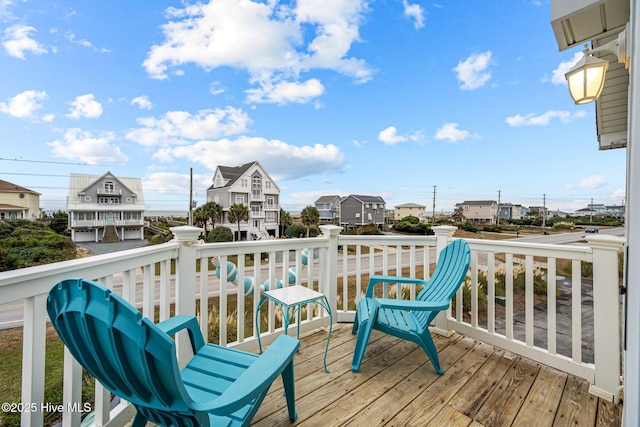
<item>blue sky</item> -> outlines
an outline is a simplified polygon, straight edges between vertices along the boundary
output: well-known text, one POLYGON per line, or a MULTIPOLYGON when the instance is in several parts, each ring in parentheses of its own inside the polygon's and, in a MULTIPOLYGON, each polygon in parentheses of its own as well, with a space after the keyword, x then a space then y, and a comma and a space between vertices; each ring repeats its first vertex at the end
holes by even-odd
POLYGON ((464 200, 497 200, 535 206, 572 211, 591 203, 623 204, 625 183, 625 149, 599 151, 597 142, 594 104, 573 105, 563 75, 580 56, 580 47, 559 53, 550 24, 549 1, 452 1, 432 3, 409 0, 310 0, 290 1, 213 0, 203 3, 152 0, 95 2, 43 0, 0 0, 0 178, 41 193, 41 207, 48 211, 65 208, 70 172, 100 175, 109 171, 120 177, 141 177, 148 211, 188 209, 189 171, 193 167, 195 200, 202 205, 216 167, 259 161, 281 188, 281 207, 296 212, 325 194, 363 194, 383 196, 388 207, 411 202, 431 206, 436 185, 436 212, 447 212, 464 200))

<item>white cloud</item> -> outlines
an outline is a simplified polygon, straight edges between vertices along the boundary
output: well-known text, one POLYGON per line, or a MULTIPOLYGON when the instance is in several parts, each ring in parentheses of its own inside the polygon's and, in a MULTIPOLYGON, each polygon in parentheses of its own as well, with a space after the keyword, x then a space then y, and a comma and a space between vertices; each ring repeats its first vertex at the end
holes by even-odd
POLYGON ((160 118, 149 117, 136 120, 142 127, 127 132, 126 138, 145 146, 161 146, 186 144, 188 140, 210 139, 242 133, 247 131, 247 127, 250 122, 248 115, 243 110, 230 107, 224 109, 202 110, 195 115, 182 111, 170 111, 160 118))
POLYGON ((155 159, 169 160, 173 158, 184 158, 204 166, 213 171, 219 165, 236 165, 258 160, 275 180, 289 180, 323 173, 338 172, 343 169, 344 155, 338 147, 332 144, 325 145, 317 144, 310 146, 296 146, 277 140, 269 140, 264 138, 241 136, 235 140, 223 139, 215 141, 200 141, 192 145, 167 148, 161 150, 155 159))
POLYGON ((437 140, 447 140, 451 142, 455 142, 465 140, 471 136, 469 131, 458 129, 459 123, 445 123, 442 127, 437 130, 434 138, 437 140))
POLYGON ((33 114, 42 107, 41 103, 39 101, 46 99, 48 95, 43 91, 28 90, 18 94, 6 102, 0 102, 0 112, 10 115, 17 118, 27 118, 32 117, 33 114))
POLYGON ((572 59, 560 63, 557 68, 552 71, 551 83, 558 85, 566 85, 567 83, 565 78, 565 74, 572 68, 575 63, 583 57, 582 51, 575 53, 572 59))
POLYGON ((93 94, 87 94, 76 97, 74 101, 71 102, 71 107, 68 114, 65 116, 76 119, 83 118, 99 118, 102 114, 103 111, 102 104, 96 101, 93 94))
POLYGON ((149 99, 146 95, 142 95, 144 96, 139 96, 132 99, 131 101, 131 105, 137 105, 140 109, 151 110, 153 107, 153 105, 149 99))
POLYGON ((378 139, 384 143, 389 145, 393 145, 397 143, 407 141, 407 138, 403 136, 397 135, 397 129, 393 126, 389 126, 378 134, 378 139))
POLYGON ((491 78, 491 72, 488 67, 491 65, 492 51, 487 51, 482 53, 470 55, 466 60, 459 62, 453 71, 455 71, 462 90, 473 90, 483 87, 491 78))
MULTIPOLYGON (((359 41, 359 28, 367 7, 366 0, 339 0, 328 2, 321 0, 300 0, 292 6, 273 1, 263 2, 247 0, 212 0, 207 4, 186 5, 183 9, 169 8, 166 12, 169 22, 163 25, 164 41, 151 47, 142 67, 154 78, 165 79, 170 68, 174 69, 192 63, 208 71, 217 67, 226 66, 245 70, 249 73, 251 83, 261 83, 263 91, 265 83, 270 82, 275 86, 284 81, 296 81, 301 73, 313 69, 329 69, 353 78, 358 82, 364 82, 370 79, 373 72, 363 60, 349 56, 349 51, 353 43, 359 41)), ((262 102, 287 102, 282 96, 258 96, 262 102)), ((302 102, 318 92, 307 92, 304 97, 293 96, 292 102, 302 102)))
POLYGON ((403 0, 404 14, 407 18, 414 20, 414 25, 415 29, 418 29, 424 27, 424 11, 423 7, 418 4, 409 4, 407 0, 403 0))
POLYGON ((570 189, 594 189, 602 187, 606 185, 607 181, 603 175, 592 175, 594 176, 587 177, 580 180, 578 184, 569 184, 564 187, 570 189))
POLYGON ((316 79, 310 79, 303 83, 295 82, 274 82, 270 81, 262 82, 260 89, 250 89, 246 91, 248 102, 259 103, 273 103, 281 105, 292 103, 305 103, 316 97, 321 96, 324 92, 324 86, 316 79))
MULTIPOLYGON (((172 194, 179 194, 188 195, 189 191, 191 178, 189 174, 182 174, 171 172, 152 172, 142 179, 142 184, 145 192, 151 193, 172 194)), ((211 184, 212 175, 193 174, 193 188, 208 188, 211 184)))
POLYGON ((623 189, 617 189, 612 193, 611 198, 613 200, 620 200, 621 202, 622 205, 623 203, 623 201, 626 197, 626 191, 623 189))
POLYGON ((561 123, 570 123, 577 119, 585 118, 587 115, 584 110, 579 110, 573 113, 568 111, 550 110, 540 115, 536 115, 532 113, 524 116, 518 114, 514 116, 507 117, 504 121, 512 127, 527 126, 546 126, 550 124, 551 120, 555 118, 559 119, 561 123))
POLYGON ((226 89, 222 84, 221 82, 217 81, 210 83, 209 90, 209 92, 213 95, 218 95, 223 93, 227 90, 226 89))
POLYGON ((394 126, 390 126, 378 133, 378 139, 382 142, 389 145, 393 145, 402 142, 410 141, 417 142, 424 140, 424 136, 420 130, 416 132, 407 136, 399 135, 397 134, 397 130, 394 126))
POLYGON ((70 128, 66 130, 63 139, 47 143, 48 146, 52 147, 52 153, 53 157, 79 161, 89 164, 103 164, 108 163, 121 164, 129 162, 127 156, 123 154, 119 147, 111 143, 115 138, 112 132, 105 132, 95 136, 90 132, 82 130, 78 128, 70 128))
POLYGON ((8 54, 19 59, 26 59, 25 54, 27 52, 31 52, 38 55, 47 53, 47 49, 30 37, 31 33, 36 32, 36 28, 29 26, 16 24, 8 27, 4 30, 3 46, 8 54))
POLYGON ((71 32, 66 32, 65 37, 69 42, 80 45, 81 46, 91 48, 92 44, 88 41, 85 39, 76 39, 76 38, 75 34, 71 32))

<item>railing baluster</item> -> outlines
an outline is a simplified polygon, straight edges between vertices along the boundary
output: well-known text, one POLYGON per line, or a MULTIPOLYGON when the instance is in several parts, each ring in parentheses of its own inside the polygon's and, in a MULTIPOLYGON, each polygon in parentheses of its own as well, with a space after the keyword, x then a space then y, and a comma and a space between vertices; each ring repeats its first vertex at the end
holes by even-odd
POLYGON ((478 326, 478 254, 476 250, 471 253, 470 265, 471 271, 471 287, 470 291, 471 305, 471 326, 475 328, 478 326))
MULTIPOLYGON (((207 343, 208 341, 208 328, 209 306, 208 301, 209 262, 209 258, 206 256, 199 258, 200 268, 200 284, 199 288, 200 297, 199 301, 200 317, 200 326, 201 332, 207 343)), ((220 281, 220 285, 222 288, 222 281, 220 281)))
MULTIPOLYGON (((580 260, 572 260, 572 298, 571 296, 572 313, 571 319, 572 325, 572 332, 571 336, 572 344, 572 357, 573 361, 578 363, 582 362, 582 312, 582 295, 581 264, 580 260)), ((617 314, 618 313, 612 313, 612 315, 617 314)))
POLYGON ((492 251, 487 254, 488 271, 487 269, 487 328, 488 332, 492 334, 495 333, 495 267, 495 255, 492 251))
POLYGON ((556 291, 557 287, 556 280, 556 258, 550 258, 547 259, 547 335, 547 349, 549 353, 556 354, 556 320, 557 322, 556 313, 556 291))
POLYGON ((245 258, 244 254, 239 254, 237 257, 238 278, 237 283, 237 340, 240 343, 244 342, 245 338, 245 292, 244 288, 245 268, 245 258))
POLYGON ((534 344, 534 302, 533 269, 534 265, 533 260, 533 256, 527 255, 525 258, 525 312, 525 341, 528 346, 532 347, 534 344))
POLYGON ((505 303, 506 307, 505 314, 505 334, 508 341, 513 340, 513 317, 514 313, 513 302, 514 304, 513 296, 513 254, 508 252, 505 256, 505 295, 506 299, 505 303))
POLYGON ((37 404, 36 411, 22 411, 21 416, 21 426, 38 426, 43 425, 43 413, 40 406, 44 403, 45 352, 46 320, 45 312, 46 294, 41 294, 24 299, 23 353, 22 366, 22 387, 21 402, 28 404, 37 404))
POLYGON ((65 346, 63 360, 63 426, 78 426, 80 422, 81 411, 71 410, 75 405, 80 405, 82 401, 82 376, 83 368, 75 359, 68 349, 65 346))

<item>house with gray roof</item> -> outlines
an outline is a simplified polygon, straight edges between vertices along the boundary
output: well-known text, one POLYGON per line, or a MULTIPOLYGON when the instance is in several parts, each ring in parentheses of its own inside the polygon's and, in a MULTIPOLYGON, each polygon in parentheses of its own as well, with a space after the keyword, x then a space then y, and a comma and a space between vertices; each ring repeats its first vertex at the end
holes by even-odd
POLYGON ((325 196, 322 196, 316 200, 314 204, 320 215, 320 223, 332 223, 337 222, 339 218, 340 206, 341 197, 337 195, 329 195, 325 196))
POLYGON ((379 196, 357 195, 350 195, 340 200, 340 224, 343 228, 348 229, 356 228, 362 226, 372 224, 382 228, 385 222, 385 214, 386 202, 379 196))
POLYGON ((221 222, 216 224, 228 227, 236 234, 236 240, 254 240, 277 237, 279 236, 279 213, 280 205, 279 201, 280 189, 259 162, 255 161, 234 167, 218 166, 213 176, 213 183, 207 190, 207 201, 217 203, 222 207, 223 215, 221 222), (230 223, 228 219, 229 208, 234 204, 243 204, 249 208, 249 220, 240 223, 240 236, 237 236, 238 223, 230 223))
POLYGON ((101 242, 105 243, 126 240, 144 239, 144 215, 145 207, 141 179, 135 178, 118 177, 109 172, 102 175, 70 174, 69 194, 67 198, 67 208, 72 240, 76 242, 101 242))

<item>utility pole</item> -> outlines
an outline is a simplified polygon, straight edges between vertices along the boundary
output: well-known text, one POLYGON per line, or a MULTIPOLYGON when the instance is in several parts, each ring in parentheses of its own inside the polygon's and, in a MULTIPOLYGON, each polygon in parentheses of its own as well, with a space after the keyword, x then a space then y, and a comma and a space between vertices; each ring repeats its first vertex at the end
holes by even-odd
POLYGON ((593 213, 594 208, 593 205, 593 198, 591 198, 590 211, 589 209, 590 213, 590 223, 592 223, 593 213))
POLYGON ((546 194, 543 194, 543 220, 542 227, 544 228, 546 225, 546 194))
POLYGON ((496 222, 499 227, 500 223, 500 213, 501 195, 501 190, 498 190, 498 199, 497 212, 496 219, 497 217, 497 222, 496 222))
POLYGON ((433 196, 432 215, 432 225, 435 226, 435 218, 436 200, 436 185, 434 185, 433 188, 433 196))
POLYGON ((194 169, 190 168, 190 183, 189 204, 189 212, 188 225, 191 226, 193 225, 193 170, 194 169))

